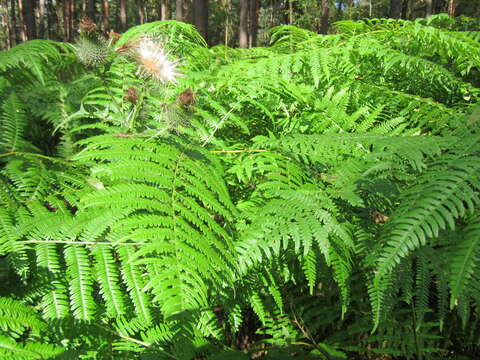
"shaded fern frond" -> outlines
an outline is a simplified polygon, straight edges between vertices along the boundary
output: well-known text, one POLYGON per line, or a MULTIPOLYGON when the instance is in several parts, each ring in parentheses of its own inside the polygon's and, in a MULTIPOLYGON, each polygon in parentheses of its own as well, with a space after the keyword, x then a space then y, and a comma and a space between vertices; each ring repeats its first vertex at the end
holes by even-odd
POLYGON ((0 297, 0 358, 7 360, 22 360, 49 359, 59 355, 65 351, 62 347, 38 341, 41 334, 47 330, 47 324, 40 320, 40 319, 33 309, 17 301, 4 297, 0 297))
POLYGON ((33 152, 37 151, 36 147, 32 145, 30 141, 27 140, 27 124, 28 126, 27 116, 23 105, 15 92, 12 92, 2 106, 2 112, 0 120, 0 153, 17 152, 33 152))
MULTIPOLYGON (((25 69, 29 71, 35 79, 40 80, 43 84, 45 81, 45 72, 49 72, 54 68, 60 68, 65 65, 72 62, 73 56, 73 48, 71 44, 65 43, 61 43, 48 40, 32 40, 14 47, 7 51, 0 52, 0 72, 5 75, 10 71, 16 69, 25 69)), ((24 72, 24 76, 28 77, 24 72)))

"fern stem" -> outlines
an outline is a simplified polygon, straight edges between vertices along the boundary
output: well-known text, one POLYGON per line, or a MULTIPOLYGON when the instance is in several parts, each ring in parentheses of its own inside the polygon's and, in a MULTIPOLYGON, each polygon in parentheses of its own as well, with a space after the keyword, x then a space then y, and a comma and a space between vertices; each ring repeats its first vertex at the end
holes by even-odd
POLYGON ((417 323, 416 318, 414 304, 412 300, 411 304, 412 314, 412 319, 413 333, 416 351, 416 356, 417 360, 422 360, 422 355, 420 347, 419 340, 417 334, 417 323))
POLYGON ((248 149, 244 149, 242 150, 220 150, 210 151, 210 153, 215 154, 224 154, 243 153, 254 153, 269 152, 269 150, 255 149, 250 150, 248 149))
POLYGON ((300 322, 297 317, 291 301, 290 302, 290 308, 292 312, 293 316, 293 322, 298 328, 306 339, 307 339, 312 342, 308 346, 312 346, 317 350, 328 360, 334 360, 332 356, 326 351, 319 346, 311 334, 308 330, 308 328, 304 327, 300 322))
POLYGON ((250 93, 248 93, 235 103, 232 107, 223 117, 217 124, 212 132, 202 144, 201 146, 204 147, 211 139, 219 129, 225 121, 235 109, 243 100, 249 96, 250 96, 250 93))
MULTIPOLYGON (((147 348, 151 346, 152 346, 152 344, 147 342, 142 341, 120 333, 114 331, 108 328, 103 326, 99 326, 99 327, 108 332, 121 338, 147 348)), ((177 359, 174 355, 166 351, 161 348, 156 348, 159 350, 163 353, 169 357, 173 359, 177 359)))
POLYGON ((147 243, 134 242, 130 243, 119 243, 103 242, 99 242, 77 241, 73 241, 53 240, 27 240, 23 241, 19 241, 23 243, 38 244, 42 243, 61 244, 70 244, 91 245, 102 245, 121 246, 126 245, 130 246, 139 245, 146 245, 147 243))
POLYGON ((111 99, 113 104, 114 104, 117 109, 118 112, 121 113, 123 112, 122 106, 121 105, 123 104, 117 102, 117 98, 113 93, 111 90, 110 86, 108 84, 106 77, 105 78, 106 73, 104 71, 103 73, 97 72, 98 75, 102 81, 103 86, 104 86, 107 93, 111 99))
POLYGON ((71 160, 52 157, 40 154, 24 152, 20 152, 12 151, 13 152, 9 152, 0 154, 0 157, 5 157, 15 155, 19 156, 32 157, 36 157, 47 160, 55 162, 60 162, 69 163, 72 161, 71 160))

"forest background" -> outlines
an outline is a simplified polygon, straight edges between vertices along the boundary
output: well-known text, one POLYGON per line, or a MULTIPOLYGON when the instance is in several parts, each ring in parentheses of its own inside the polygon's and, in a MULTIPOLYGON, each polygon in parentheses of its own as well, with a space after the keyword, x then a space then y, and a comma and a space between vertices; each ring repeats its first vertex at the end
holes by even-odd
MULTIPOLYGON (((390 18, 411 20, 439 13, 447 13, 451 16, 480 17, 480 1, 476 0, 303 0, 121 0, 76 0, 1 0, 0 5, 1 29, 0 34, 0 47, 5 49, 25 41, 39 38, 72 42, 78 34, 78 24, 81 18, 86 15, 92 19, 106 32, 111 31, 122 32, 132 26, 152 21, 173 19, 195 25, 198 30, 211 46, 221 44, 229 46, 245 48, 266 45, 269 39, 268 30, 273 27, 286 24, 301 27, 319 33, 328 33, 331 23, 344 19, 358 20, 364 18, 390 18)), ((469 30, 475 30, 469 24, 469 30)))

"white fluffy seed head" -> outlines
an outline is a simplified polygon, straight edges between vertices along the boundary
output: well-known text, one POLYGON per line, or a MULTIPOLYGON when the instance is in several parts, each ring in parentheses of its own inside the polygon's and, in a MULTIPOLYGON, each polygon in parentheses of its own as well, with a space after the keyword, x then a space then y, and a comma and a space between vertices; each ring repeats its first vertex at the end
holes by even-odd
POLYGON ((176 70, 178 63, 170 60, 167 53, 161 43, 148 38, 143 38, 136 43, 134 48, 135 56, 139 64, 139 73, 144 76, 152 78, 162 83, 175 82, 177 77, 182 76, 176 70))

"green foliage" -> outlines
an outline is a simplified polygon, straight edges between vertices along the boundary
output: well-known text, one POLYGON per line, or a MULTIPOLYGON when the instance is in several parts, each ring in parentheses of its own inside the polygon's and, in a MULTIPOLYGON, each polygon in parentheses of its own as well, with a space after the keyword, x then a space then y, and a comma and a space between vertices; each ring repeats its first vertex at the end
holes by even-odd
POLYGON ((21 360, 48 359, 54 358, 63 352, 62 347, 40 341, 40 334, 45 334, 47 329, 47 324, 41 320, 33 309, 17 301, 8 298, 0 297, 0 354, 3 359, 17 359, 21 360))
POLYGON ((245 50, 220 46, 209 49, 192 26, 172 21, 151 23, 129 29, 116 44, 89 42, 87 50, 106 57, 81 64, 69 45, 35 40, 1 54, 0 141, 0 267, 6 295, 0 303, 0 347, 3 358, 54 358, 64 350, 63 358, 98 359, 223 359, 266 358, 345 359, 351 357, 401 356, 408 359, 438 358, 449 353, 475 357, 478 353, 480 296, 479 193, 480 188, 479 75, 480 48, 474 34, 457 32, 438 17, 414 22, 383 20, 337 22, 337 34, 323 36, 288 25, 273 29, 270 47, 245 50), (158 72, 168 69, 179 73, 172 82, 158 72), (140 46, 149 38, 148 52, 140 46), (36 48, 44 52, 27 57, 36 48))

